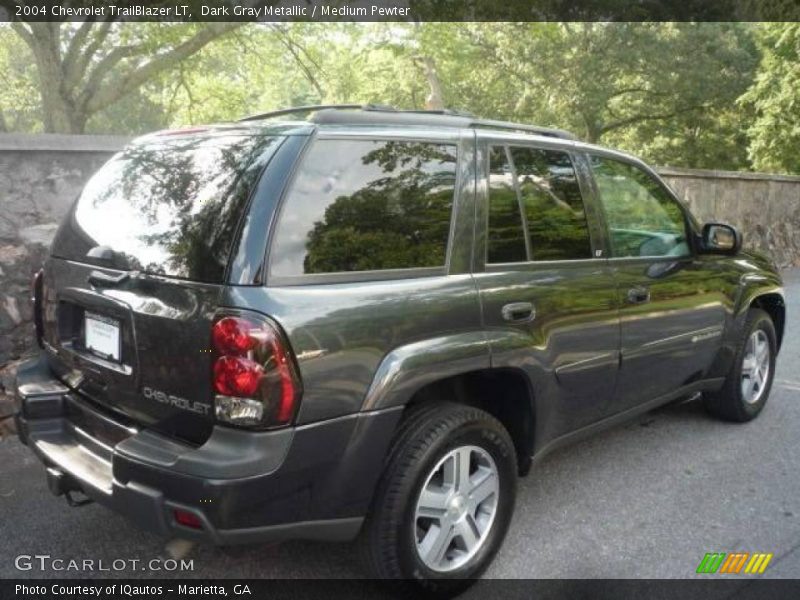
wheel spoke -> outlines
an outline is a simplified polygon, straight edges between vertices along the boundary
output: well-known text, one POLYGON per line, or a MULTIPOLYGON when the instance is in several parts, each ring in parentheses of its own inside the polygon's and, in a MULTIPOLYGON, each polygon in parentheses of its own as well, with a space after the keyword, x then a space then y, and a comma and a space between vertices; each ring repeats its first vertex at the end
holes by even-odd
POLYGON ((430 486, 425 489, 421 493, 417 508, 417 516, 431 518, 439 519, 446 513, 448 495, 447 491, 432 489, 430 486))
POLYGON ((749 355, 746 355, 742 363, 742 375, 749 375, 755 370, 756 366, 756 361, 754 357, 749 355))
POLYGON ((442 527, 432 526, 429 530, 424 539, 421 547, 421 552, 428 564, 438 565, 442 560, 454 537, 454 529, 452 523, 448 523, 442 527))
POLYGON ((463 545, 463 549, 468 552, 472 550, 480 541, 480 532, 479 532, 476 524, 471 515, 466 515, 463 519, 456 523, 454 532, 457 537, 461 539, 463 545))
POLYGON ((443 482, 445 487, 449 489, 455 489, 457 484, 458 475, 457 468, 458 468, 457 455, 451 455, 442 465, 443 482))
POLYGON ((474 509, 477 509, 482 502, 497 492, 497 477, 490 469, 481 469, 486 472, 483 477, 473 484, 469 494, 469 498, 474 509))
POLYGON ((762 365, 768 361, 768 345, 766 340, 759 340, 756 351, 756 359, 758 364, 762 365))
POLYGON ((456 455, 456 459, 458 466, 457 471, 456 491, 467 492, 470 488, 470 464, 471 452, 467 449, 460 449, 456 455))

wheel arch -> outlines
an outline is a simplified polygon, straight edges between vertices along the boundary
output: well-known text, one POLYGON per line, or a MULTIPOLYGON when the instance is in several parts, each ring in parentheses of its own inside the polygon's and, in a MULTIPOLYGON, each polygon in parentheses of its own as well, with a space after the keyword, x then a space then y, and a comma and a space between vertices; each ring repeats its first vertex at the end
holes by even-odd
POLYGON ((769 314, 775 327, 777 348, 780 350, 784 335, 785 329, 786 312, 785 301, 783 295, 774 292, 761 294, 753 298, 748 306, 751 308, 758 308, 769 314))
POLYGON ((740 279, 741 288, 735 316, 736 328, 736 333, 740 332, 747 317, 748 311, 752 308, 758 308, 768 313, 772 319, 776 332, 778 350, 780 347, 784 336, 786 321, 786 310, 784 292, 780 276, 776 273, 765 273, 748 273, 740 279))

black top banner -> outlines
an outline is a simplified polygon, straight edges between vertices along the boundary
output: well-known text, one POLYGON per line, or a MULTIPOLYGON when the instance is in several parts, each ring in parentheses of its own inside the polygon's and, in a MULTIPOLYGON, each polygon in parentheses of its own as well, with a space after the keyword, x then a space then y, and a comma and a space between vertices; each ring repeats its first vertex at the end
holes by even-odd
POLYGON ((493 22, 546 21, 632 21, 636 22, 695 21, 800 21, 800 0, 351 0, 177 0, 165 1, 143 0, 0 0, 0 21, 52 22, 71 21, 115 21, 222 22, 233 21, 256 22, 313 21, 319 22, 426 21, 450 22, 463 21, 493 22))

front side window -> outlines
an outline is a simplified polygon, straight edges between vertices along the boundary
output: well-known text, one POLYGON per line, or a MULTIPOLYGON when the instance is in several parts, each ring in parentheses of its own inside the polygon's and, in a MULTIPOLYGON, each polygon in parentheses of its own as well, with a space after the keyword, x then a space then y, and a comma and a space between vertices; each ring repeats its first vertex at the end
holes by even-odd
POLYGON ((641 169, 633 165, 605 157, 593 156, 590 161, 609 232, 613 257, 636 257, 687 256, 690 252, 683 210, 658 181, 641 169))
POLYGON ((444 267, 456 181, 456 146, 422 142, 342 140, 316 140, 307 154, 284 203, 278 223, 271 255, 271 274, 286 277, 310 274, 435 267, 444 267))
POLYGON ((560 151, 522 147, 509 147, 495 146, 490 148, 488 233, 487 238, 487 263, 585 259, 591 257, 590 236, 582 197, 574 168, 568 154, 560 151))

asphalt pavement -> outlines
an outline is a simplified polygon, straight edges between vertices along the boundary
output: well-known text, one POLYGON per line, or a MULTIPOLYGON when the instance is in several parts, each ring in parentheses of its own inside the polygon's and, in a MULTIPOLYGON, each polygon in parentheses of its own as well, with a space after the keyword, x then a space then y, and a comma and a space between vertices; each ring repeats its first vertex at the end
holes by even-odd
MULTIPOLYGON (((800 578, 800 351, 800 270, 785 272, 789 322, 770 400, 759 418, 748 424, 721 423, 706 415, 698 401, 666 407, 546 457, 520 484, 515 515, 507 539, 486 576, 494 578, 692 578, 705 552, 763 552, 775 554, 764 577, 800 578)), ((41 464, 14 437, 0 442, 0 577, 88 577, 92 572, 16 569, 15 558, 20 555, 49 555, 53 558, 103 561, 107 566, 115 559, 146 561, 166 554, 163 539, 141 531, 105 507, 95 505, 74 509, 48 492, 41 464)), ((136 577, 340 578, 363 577, 350 544, 293 542, 276 545, 256 545, 222 548, 200 545, 190 548, 185 558, 193 560, 193 572, 154 572, 141 568, 98 573, 94 575, 136 577)))

